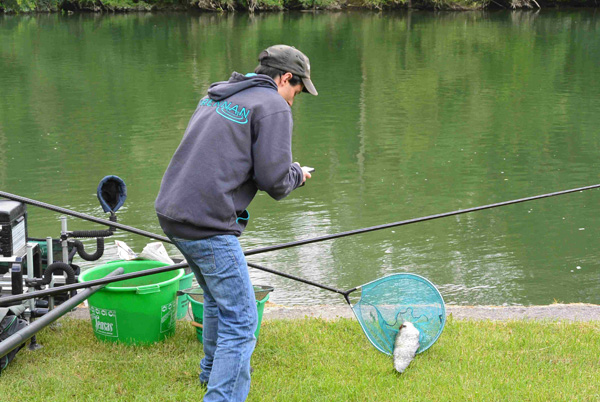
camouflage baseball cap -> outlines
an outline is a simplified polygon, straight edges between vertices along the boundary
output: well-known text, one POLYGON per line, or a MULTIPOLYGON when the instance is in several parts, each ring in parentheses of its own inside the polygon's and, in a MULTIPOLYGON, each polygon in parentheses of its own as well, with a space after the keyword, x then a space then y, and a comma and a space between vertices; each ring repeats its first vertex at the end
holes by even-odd
POLYGON ((318 93, 313 84, 310 78, 310 63, 308 57, 294 47, 286 45, 274 45, 262 51, 259 55, 259 61, 261 65, 279 69, 293 74, 301 78, 304 85, 303 92, 307 92, 316 96, 318 93))

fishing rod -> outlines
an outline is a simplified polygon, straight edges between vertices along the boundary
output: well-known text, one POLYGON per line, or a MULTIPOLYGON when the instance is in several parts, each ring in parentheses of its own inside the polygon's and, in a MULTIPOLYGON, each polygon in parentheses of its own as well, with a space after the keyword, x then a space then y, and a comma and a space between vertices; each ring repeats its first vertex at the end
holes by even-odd
MULTIPOLYGON (((577 192, 600 188, 600 184, 592 185, 522 198, 475 207, 400 221, 332 234, 270 246, 248 250, 243 253, 247 256, 269 252, 302 245, 324 241, 359 234, 422 222, 452 216, 510 205, 577 192)), ((126 231, 173 244, 169 238, 136 228, 67 209, 6 192, 0 191, 0 196, 9 199, 40 207, 108 226, 119 228, 126 231)))
MULTIPOLYGON (((247 251, 245 255, 251 255, 266 252, 322 241, 399 226, 488 209, 576 192, 600 188, 600 184, 582 187, 507 201, 461 210, 422 217, 349 231, 266 247, 247 251)), ((71 284, 45 290, 30 292, 25 294, 9 296, 0 298, 0 306, 35 297, 48 296, 88 287, 170 271, 187 267, 188 263, 182 263, 121 275, 115 279, 105 278, 87 282, 82 284, 71 284)), ((37 206, 109 226, 117 227, 129 232, 160 240, 172 244, 169 238, 132 227, 52 205, 1 191, 0 196, 9 199, 37 206)), ((354 288, 346 291, 337 289, 286 273, 248 262, 248 266, 264 271, 337 293, 343 295, 349 304, 348 295, 358 288, 354 288)))
MULTIPOLYGON (((251 255, 323 241, 379 230, 462 214, 514 204, 598 188, 600 188, 600 184, 593 185, 507 201, 476 207, 417 218, 354 230, 266 247, 247 251, 244 255, 251 255)), ((0 298, 0 306, 16 301, 61 293, 71 290, 89 287, 95 284, 104 284, 173 270, 187 267, 186 262, 169 266, 155 268, 139 272, 122 275, 117 279, 107 280, 101 279, 80 284, 73 284, 61 286, 56 288, 0 298)), ((117 227, 130 232, 173 244, 169 238, 132 227, 63 208, 6 192, 0 191, 0 196, 9 199, 37 206, 109 226, 117 227)), ((344 291, 252 263, 247 264, 251 267, 341 294, 347 299, 350 292, 356 290, 356 288, 344 291)))
POLYGON ((313 243, 359 234, 401 226, 416 223, 452 216, 504 206, 566 194, 593 189, 600 188, 600 184, 549 193, 501 202, 443 213, 431 215, 423 217, 374 226, 327 235, 301 240, 270 246, 250 250, 243 253, 247 256, 262 253, 313 243))
MULTIPOLYGON (((352 309, 368 339, 378 350, 391 355, 394 348, 394 340, 397 333, 396 325, 400 316, 403 321, 418 321, 425 316, 426 322, 420 328, 423 340, 416 353, 420 353, 428 349, 438 338, 443 330, 445 322, 445 311, 443 298, 435 286, 424 278, 413 274, 393 274, 354 288, 344 291, 251 263, 247 264, 252 267, 327 290, 342 294, 352 309), (380 320, 374 321, 373 308, 381 315, 377 307, 385 306, 384 313, 395 305, 392 315, 380 320), (349 298, 349 294, 361 288, 361 299, 353 306, 349 298), (424 295, 427 300, 427 309, 419 312, 424 295), (419 300, 414 300, 412 294, 419 294, 419 300), (406 288, 414 291, 406 292, 406 288), (403 309, 407 305, 412 307, 403 309)), ((261 248, 250 250, 244 254, 251 255, 358 234, 488 209, 597 188, 600 184, 582 187, 471 208, 380 225, 261 248)), ((117 278, 104 278, 79 284, 71 284, 40 291, 0 298, 0 306, 29 298, 60 293, 82 288, 86 288, 182 268, 189 265, 182 263, 122 275, 117 278)), ((0 191, 0 196, 17 201, 42 207, 109 226, 120 228, 127 231, 171 243, 170 239, 131 227, 40 202, 0 191)))

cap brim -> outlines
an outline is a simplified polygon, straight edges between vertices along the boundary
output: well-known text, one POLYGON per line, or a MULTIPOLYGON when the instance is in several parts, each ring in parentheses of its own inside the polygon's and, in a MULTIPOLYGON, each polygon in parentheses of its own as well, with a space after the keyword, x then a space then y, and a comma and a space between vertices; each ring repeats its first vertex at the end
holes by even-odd
POLYGON ((319 95, 318 94, 318 93, 312 82, 309 78, 305 78, 303 77, 301 78, 304 85, 303 92, 307 92, 315 96, 319 95))

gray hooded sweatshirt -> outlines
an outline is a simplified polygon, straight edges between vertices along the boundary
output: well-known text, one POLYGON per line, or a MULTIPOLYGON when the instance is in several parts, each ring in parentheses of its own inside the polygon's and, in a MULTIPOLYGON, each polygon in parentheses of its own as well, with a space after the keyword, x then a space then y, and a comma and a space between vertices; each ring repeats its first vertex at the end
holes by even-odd
POLYGON ((269 76, 252 74, 246 76, 234 72, 229 80, 212 84, 206 97, 202 98, 163 177, 155 208, 162 228, 166 234, 185 239, 199 239, 222 234, 240 235, 248 222, 238 217, 244 217, 245 211, 258 190, 265 191, 276 200, 282 199, 302 183, 303 175, 301 168, 292 162, 291 142, 292 138, 292 118, 290 106, 278 93, 276 84, 269 76))

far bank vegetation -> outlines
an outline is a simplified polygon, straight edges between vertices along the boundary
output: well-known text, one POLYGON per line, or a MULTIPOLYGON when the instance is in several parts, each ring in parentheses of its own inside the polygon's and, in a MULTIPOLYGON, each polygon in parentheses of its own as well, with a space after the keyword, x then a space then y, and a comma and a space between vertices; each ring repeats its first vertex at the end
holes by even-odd
POLYGON ((0 13, 62 12, 66 13, 85 12, 123 12, 156 11, 190 11, 194 10, 220 12, 245 11, 249 12, 268 11, 299 10, 308 11, 358 9, 387 10, 407 8, 412 9, 447 10, 502 9, 534 9, 572 6, 597 7, 597 0, 0 0, 0 13))

